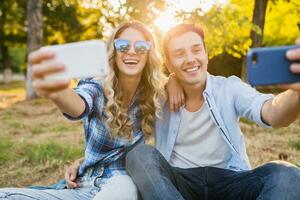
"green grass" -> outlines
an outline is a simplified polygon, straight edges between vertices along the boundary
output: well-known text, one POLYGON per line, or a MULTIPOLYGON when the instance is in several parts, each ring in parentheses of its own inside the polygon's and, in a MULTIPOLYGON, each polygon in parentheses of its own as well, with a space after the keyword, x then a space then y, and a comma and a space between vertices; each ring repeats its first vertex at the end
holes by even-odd
POLYGON ((61 144, 54 142, 48 142, 39 144, 25 143, 27 142, 21 143, 16 143, 11 139, 5 138, 1 138, 0 145, 0 164, 8 162, 13 162, 19 160, 23 160, 27 163, 36 164, 42 164, 46 162, 61 161, 65 162, 66 161, 72 161, 82 156, 83 151, 81 147, 73 146, 69 146, 61 144))
POLYGON ((0 93, 3 92, 15 93, 19 91, 25 91, 25 82, 23 81, 14 81, 9 84, 5 84, 2 82, 0 82, 0 93))
POLYGON ((240 118, 240 122, 250 125, 256 124, 250 120, 246 118, 240 118))
POLYGON ((40 134, 44 132, 44 129, 42 127, 38 126, 35 126, 31 128, 31 132, 34 134, 40 134))
POLYGON ((71 123, 65 124, 67 123, 60 123, 62 124, 57 124, 53 125, 50 129, 49 127, 49 131, 59 133, 63 132, 72 131, 74 128, 71 123))
POLYGON ((22 122, 16 121, 8 121, 7 127, 8 126, 10 128, 15 129, 22 130, 26 127, 25 126, 22 122))
POLYGON ((19 117, 19 113, 18 112, 14 112, 9 110, 4 110, 6 111, 3 111, 0 117, 0 118, 3 123, 4 120, 6 124, 7 123, 13 119, 15 119, 19 117))
POLYGON ((47 100, 48 99, 42 98, 38 98, 33 100, 30 102, 32 105, 41 106, 39 105, 44 105, 47 100))
POLYGON ((13 147, 14 144, 13 143, 10 139, 5 138, 1 138, 0 143, 0 165, 3 164, 12 158, 11 151, 13 147))
MULTIPOLYGON (((70 131, 74 130, 74 125, 73 127, 72 123, 61 123, 51 124, 44 123, 40 124, 35 124, 35 125, 30 127, 29 130, 30 128, 31 133, 36 134, 41 134, 47 132, 61 133, 70 131)), ((19 126, 21 125, 17 126, 15 127, 21 127, 19 126)), ((22 127, 25 128, 25 126, 22 127)))
POLYGON ((289 139, 288 145, 291 147, 296 148, 298 150, 300 150, 300 140, 293 140, 289 139))
POLYGON ((25 159, 31 163, 44 163, 48 161, 60 160, 65 161, 72 161, 78 158, 82 155, 82 151, 83 152, 81 148, 69 146, 65 146, 65 145, 53 142, 48 142, 50 143, 34 144, 34 145, 27 143, 21 145, 21 147, 25 152, 26 150, 25 159))

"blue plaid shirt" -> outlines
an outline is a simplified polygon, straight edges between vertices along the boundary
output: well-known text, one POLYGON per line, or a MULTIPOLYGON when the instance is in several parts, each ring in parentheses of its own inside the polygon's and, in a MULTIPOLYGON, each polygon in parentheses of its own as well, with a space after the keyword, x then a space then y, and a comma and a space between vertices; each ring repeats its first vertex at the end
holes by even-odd
POLYGON ((140 127, 141 113, 137 101, 137 92, 134 96, 129 109, 129 117, 133 124, 133 131, 134 135, 132 141, 119 137, 112 138, 110 135, 109 130, 105 122, 106 115, 104 109, 106 101, 103 89, 99 81, 94 79, 83 79, 79 81, 77 88, 74 89, 80 97, 85 101, 86 108, 83 114, 76 118, 64 114, 69 120, 77 120, 81 119, 84 121, 85 143, 85 158, 79 169, 78 175, 81 176, 85 173, 87 169, 92 168, 97 164, 101 164, 105 160, 110 160, 108 166, 106 167, 102 176, 104 178, 108 178, 116 174, 126 174, 125 167, 125 156, 123 156, 124 152, 124 148, 134 144, 139 138, 144 137, 140 127))

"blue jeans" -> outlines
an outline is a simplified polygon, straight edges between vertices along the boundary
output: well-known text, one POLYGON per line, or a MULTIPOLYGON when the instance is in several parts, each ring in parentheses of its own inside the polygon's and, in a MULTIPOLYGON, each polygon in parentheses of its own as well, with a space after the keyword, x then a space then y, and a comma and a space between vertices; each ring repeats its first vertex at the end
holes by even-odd
POLYGON ((74 200, 89 200, 93 199, 96 194, 101 191, 101 187, 109 180, 107 178, 103 178, 95 179, 96 176, 99 175, 99 168, 96 168, 93 172, 93 168, 91 168, 81 177, 79 177, 80 187, 75 189, 46 189, 40 190, 42 189, 22 188, 0 188, 0 200, 74 200))
POLYGON ((91 200, 96 195, 99 190, 98 188, 89 188, 69 189, 57 190, 53 189, 39 190, 35 189, 23 188, 1 188, 0 191, 0 199, 3 200, 74 200, 91 200))
POLYGON ((300 170, 295 166, 286 162, 272 162, 248 171, 244 171, 238 172, 219 168, 209 167, 201 167, 185 169, 170 166, 158 150, 147 145, 139 145, 128 153, 126 161, 126 170, 137 186, 144 200, 180 200, 184 199, 189 200, 195 199, 200 200, 255 200, 296 200, 300 199, 300 170))

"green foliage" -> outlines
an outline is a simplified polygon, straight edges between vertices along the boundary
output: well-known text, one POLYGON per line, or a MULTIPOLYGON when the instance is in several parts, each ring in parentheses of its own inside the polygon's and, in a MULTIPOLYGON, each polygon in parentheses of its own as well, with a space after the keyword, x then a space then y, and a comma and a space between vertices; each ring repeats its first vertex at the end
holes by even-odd
MULTIPOLYGON (((152 24, 156 17, 166 9, 167 5, 166 0, 159 0, 155 1, 149 0, 144 1, 138 0, 115 0, 113 5, 111 1, 75 0, 43 0, 43 7, 44 31, 44 45, 62 43, 99 38, 100 39, 106 38, 117 25, 126 20, 136 19, 143 22, 153 29, 161 38, 161 32, 152 24)), ((186 12, 179 10, 176 17, 181 21, 198 24, 204 28, 206 35, 206 42, 209 52, 209 58, 223 58, 225 54, 229 61, 237 59, 242 59, 246 54, 251 44, 250 35, 251 28, 255 29, 258 33, 262 31, 251 24, 254 5, 254 0, 250 1, 244 0, 230 0, 228 4, 222 5, 215 5, 209 11, 205 13, 199 8, 192 11, 186 12)), ((300 7, 300 2, 297 0, 277 0, 275 1, 269 1, 267 9, 263 43, 264 46, 273 46, 278 45, 293 44, 296 37, 300 36, 300 23, 299 19, 300 7)), ((2 24, 6 33, 1 39, 4 43, 10 47, 10 53, 12 60, 12 65, 15 71, 23 72, 26 66, 24 60, 26 49, 24 49, 26 42, 26 1, 22 0, 0 2, 0 28, 2 24)), ((233 63, 234 67, 230 70, 223 68, 218 68, 220 74, 236 73, 241 68, 237 64, 233 63)))
MULTIPOLYGON (((9 49, 9 53, 11 58, 11 63, 13 72, 18 73, 24 73, 25 71, 26 66, 25 63, 26 52, 26 48, 22 47, 13 47, 9 49)), ((1 72, 1 68, 0 66, 0 70, 1 72)))
MULTIPOLYGON (((0 66, 0 71, 4 69, 3 63, 5 63, 6 67, 10 67, 10 60, 14 58, 13 54, 9 54, 8 47, 15 46, 24 46, 26 43, 26 33, 25 22, 24 17, 25 19, 25 13, 26 1, 22 0, 18 0, 14 1, 0 1, 0 45, 1 49, 0 54, 1 52, 0 61, 1 59, 0 66)), ((15 65, 17 63, 12 63, 15 71, 19 71, 19 67, 15 65)))
POLYGON ((22 0, 8 1, 2 0, 0 4, 0 27, 3 28, 4 34, 1 39, 4 44, 7 45, 11 46, 18 45, 24 46, 26 42, 26 34, 25 21, 26 17, 25 16, 26 12, 25 7, 26 9, 26 1, 22 0))
MULTIPOLYGON (((230 0, 228 4, 222 6, 217 4, 204 14, 201 9, 197 9, 191 12, 179 12, 177 17, 183 21, 197 24, 203 27, 206 35, 205 41, 209 52, 209 56, 214 62, 209 64, 214 68, 209 70, 215 74, 228 75, 228 73, 236 74, 241 68, 242 58, 245 56, 251 45, 250 34, 251 29, 257 30, 255 32, 262 33, 258 26, 252 26, 252 17, 254 6, 254 1, 240 0, 230 0), (235 62, 233 58, 239 59, 241 62, 235 62), (230 67, 230 63, 225 64, 230 61, 233 61, 230 67)), ((263 46, 270 46, 294 44, 295 38, 300 36, 300 2, 297 0, 278 0, 274 1, 269 1, 266 14, 265 28, 263 38, 263 46)))
POLYGON ((165 10, 166 6, 166 2, 163 0, 159 0, 155 1, 151 0, 146 0, 142 1, 138 0, 127 0, 125 5, 123 5, 128 7, 128 13, 126 14, 130 15, 131 18, 134 19, 141 21, 148 25, 153 24, 153 21, 161 11, 165 10))
POLYGON ((44 28, 44 44, 54 44, 61 43, 78 41, 83 30, 83 26, 78 19, 77 15, 77 9, 78 5, 77 1, 70 1, 48 0, 44 0, 43 3, 44 28))
POLYGON ((269 1, 266 16, 265 28, 264 35, 264 41, 263 39, 264 46, 277 46, 282 45, 295 44, 295 39, 300 36, 300 0, 288 0, 290 1, 282 0, 277 0, 275 1, 269 1))

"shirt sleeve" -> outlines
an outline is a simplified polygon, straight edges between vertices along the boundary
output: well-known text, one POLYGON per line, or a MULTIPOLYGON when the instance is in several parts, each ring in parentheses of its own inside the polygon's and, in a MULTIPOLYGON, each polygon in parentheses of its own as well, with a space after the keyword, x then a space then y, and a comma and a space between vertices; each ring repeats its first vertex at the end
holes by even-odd
POLYGON ((271 126, 263 121, 262 118, 262 108, 265 102, 275 97, 274 96, 273 94, 264 94, 259 92, 248 84, 244 83, 242 80, 237 77, 231 77, 231 79, 234 79, 232 87, 233 88, 234 95, 234 99, 235 107, 236 111, 239 116, 245 117, 255 122, 260 126, 266 128, 271 128, 271 126))
POLYGON ((79 116, 77 117, 73 117, 65 113, 62 114, 68 119, 71 120, 80 120, 86 117, 92 112, 95 110, 103 110, 104 104, 104 95, 102 87, 99 81, 94 79, 81 79, 78 84, 76 88, 74 89, 77 94, 82 98, 85 104, 85 109, 83 113, 79 116))

